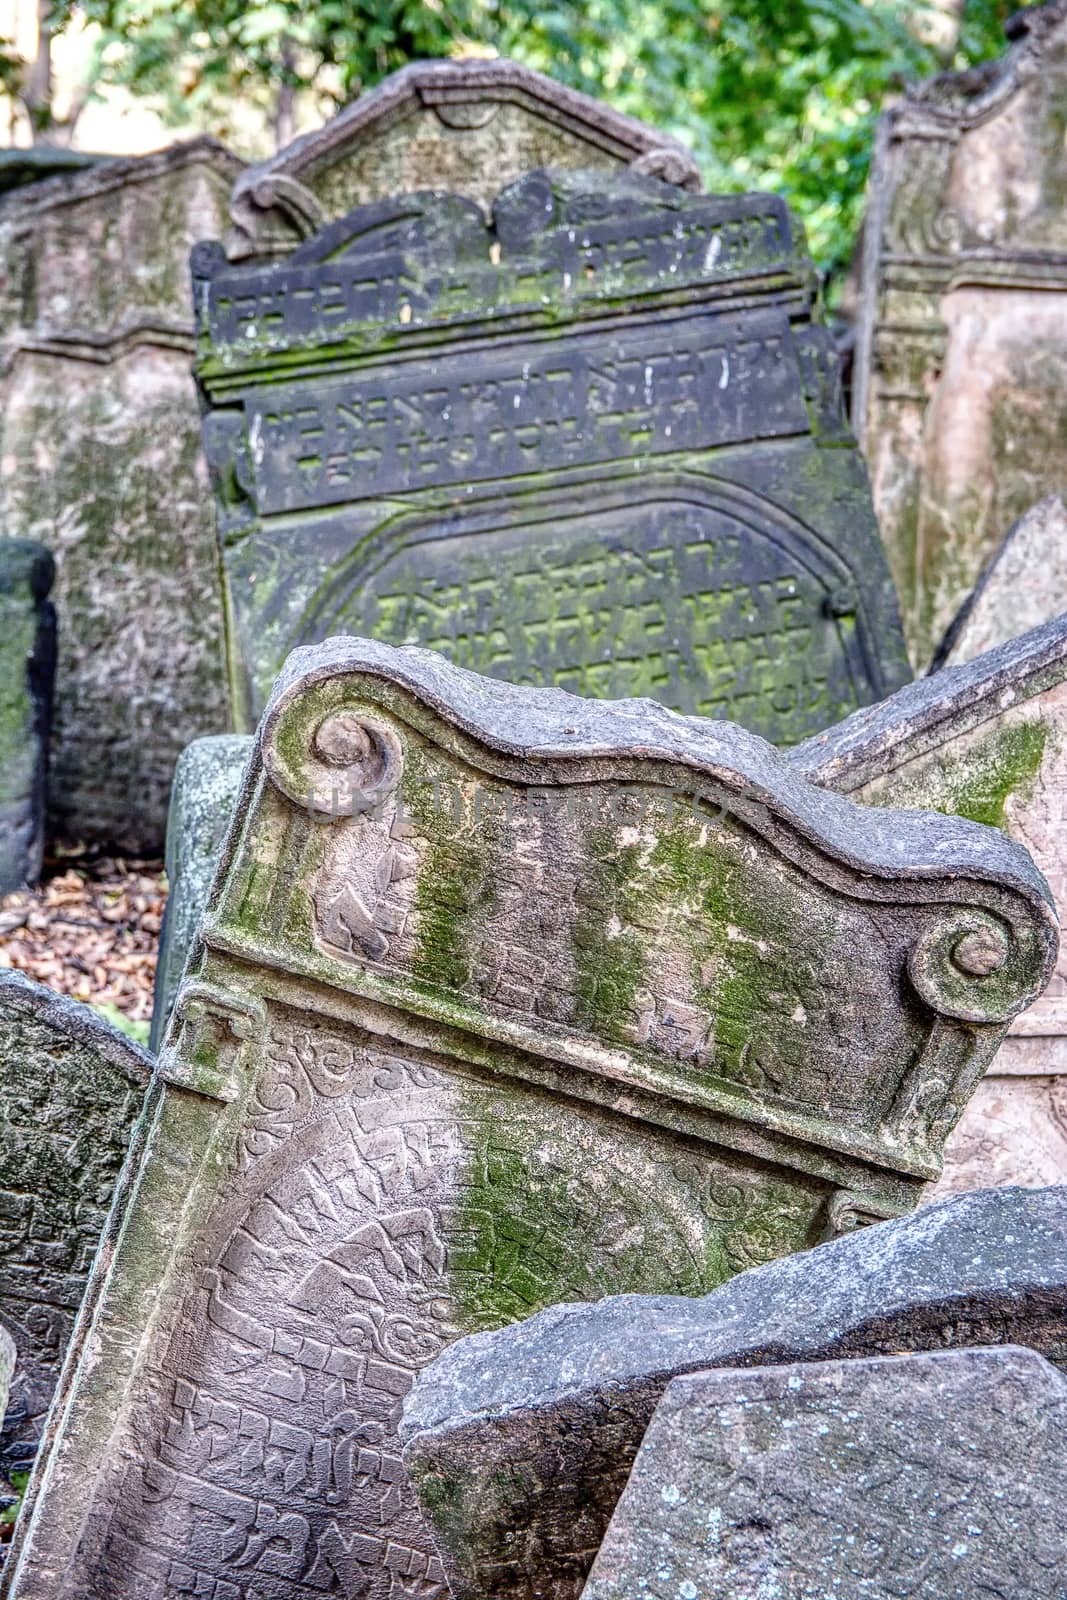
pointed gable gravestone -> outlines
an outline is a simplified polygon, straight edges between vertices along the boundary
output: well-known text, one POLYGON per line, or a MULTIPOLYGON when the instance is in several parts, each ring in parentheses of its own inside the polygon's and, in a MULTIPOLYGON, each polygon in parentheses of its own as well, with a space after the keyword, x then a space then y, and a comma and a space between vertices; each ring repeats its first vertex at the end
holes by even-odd
POLYGON ((874 503, 898 591, 913 662, 925 667, 1005 530, 1041 497, 1064 490, 1063 440, 1067 424, 1067 227, 1062 103, 1067 89, 1067 3, 1020 9, 1007 25, 1012 44, 1003 59, 976 69, 940 75, 911 89, 884 115, 876 142, 865 233, 853 393, 853 421, 870 466, 874 503))
POLYGON ((871 509, 864 467, 839 415, 837 365, 826 330, 812 322, 813 269, 785 205, 774 196, 701 197, 630 171, 616 176, 555 171, 530 174, 496 196, 491 224, 473 199, 427 191, 352 210, 275 264, 233 266, 219 246, 202 246, 193 260, 207 452, 215 483, 232 633, 231 670, 239 721, 253 722, 290 648, 344 631, 437 648, 461 665, 507 679, 604 697, 645 694, 685 711, 734 718, 781 742, 795 742, 845 710, 879 697, 907 677, 896 606, 871 509))
POLYGON ((1041 987, 1055 957, 1055 917, 1026 852, 994 832, 952 819, 869 810, 808 786, 771 747, 736 727, 681 718, 646 702, 597 702, 480 679, 427 652, 338 639, 294 656, 266 711, 194 961, 158 1064, 159 1098, 119 1202, 115 1249, 98 1259, 47 1465, 31 1486, 11 1563, 11 1600, 144 1600, 190 1594, 228 1600, 443 1594, 443 1573, 401 1463, 396 1422, 415 1373, 457 1335, 518 1319, 548 1304, 630 1290, 699 1294, 749 1265, 911 1205, 938 1168, 941 1146, 1012 1016, 1041 987))
POLYGON ((13 1334, 19 1362, 0 1441, 0 1475, 28 1468, 34 1459, 43 1422, 105 1222, 112 1193, 148 1083, 151 1064, 145 1052, 88 1009, 13 972, 0 972, 0 1324, 13 1334))

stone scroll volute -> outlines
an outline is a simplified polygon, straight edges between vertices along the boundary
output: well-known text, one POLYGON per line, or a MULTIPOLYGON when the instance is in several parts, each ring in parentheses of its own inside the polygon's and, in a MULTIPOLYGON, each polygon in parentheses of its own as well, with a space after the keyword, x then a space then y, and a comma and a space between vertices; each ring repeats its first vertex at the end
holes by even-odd
POLYGON ((995 831, 941 817, 867 810, 806 785, 768 745, 732 726, 679 718, 647 702, 599 702, 489 682, 425 652, 341 639, 293 657, 265 715, 234 830, 160 1065, 161 1093, 138 1172, 127 1175, 121 1242, 90 1288, 91 1318, 62 1382, 65 1401, 48 1473, 32 1487, 6 1590, 13 1599, 293 1600, 313 1593, 434 1600, 445 1579, 401 1465, 395 1427, 414 1374, 457 1335, 520 1318, 548 1304, 624 1291, 703 1293, 741 1269, 873 1218, 906 1211, 937 1171, 942 1143, 1015 1011, 1046 981, 1056 942, 1054 911, 1028 856, 995 831))

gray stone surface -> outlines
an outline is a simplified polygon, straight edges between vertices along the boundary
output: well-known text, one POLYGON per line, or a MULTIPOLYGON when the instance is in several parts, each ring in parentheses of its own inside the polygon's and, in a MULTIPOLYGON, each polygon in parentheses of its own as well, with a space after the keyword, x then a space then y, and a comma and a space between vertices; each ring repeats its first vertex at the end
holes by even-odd
POLYGON ((814 272, 800 232, 778 196, 699 196, 637 172, 535 171, 494 195, 491 219, 473 199, 429 190, 352 209, 275 262, 235 265, 217 245, 194 255, 205 448, 218 501, 237 726, 252 726, 288 651, 342 632, 437 648, 458 664, 510 682, 548 684, 598 698, 647 694, 680 710, 735 720, 788 744, 903 682, 908 675, 895 597, 873 515, 865 467, 842 419, 838 358, 814 307, 814 272))
POLYGON ((0 972, 0 1325, 11 1332, 18 1350, 18 1365, 0 1440, 0 1475, 31 1465, 44 1417, 102 1233, 112 1193, 144 1095, 152 1065, 146 1053, 87 1008, 11 972, 0 972))
POLYGON ((519 1325, 457 1342, 421 1375, 404 1407, 405 1462, 437 1530, 456 1596, 570 1597, 579 1594, 664 1387, 679 1374, 713 1368, 763 1367, 949 1346, 1024 1344, 1067 1366, 1067 1189, 995 1190, 948 1199, 905 1219, 868 1227, 812 1250, 745 1272, 703 1299, 622 1295, 590 1306, 558 1305, 519 1325))
POLYGON ((37 538, 56 554, 59 645, 52 792, 52 825, 67 838, 102 840, 134 850, 159 850, 163 841, 168 791, 176 756, 193 737, 227 728, 222 609, 211 499, 201 453, 197 401, 189 370, 193 339, 187 260, 194 242, 221 231, 240 162, 209 138, 139 158, 106 161, 0 195, 0 524, 6 534, 37 538))
POLYGON ((176 767, 168 816, 165 865, 169 890, 159 949, 150 1046, 153 1051, 159 1048, 207 899, 253 742, 249 736, 223 735, 196 740, 182 752, 176 767))
POLYGON ((49 598, 54 576, 54 561, 47 549, 31 540, 0 540, 0 895, 38 881, 45 841, 48 758, 55 670, 56 633, 54 608, 49 598))
POLYGON ((232 259, 286 255, 330 220, 370 201, 425 189, 445 189, 480 203, 487 210, 501 187, 540 167, 622 169, 629 167, 693 189, 701 186, 692 155, 679 141, 511 60, 423 60, 409 65, 351 103, 322 128, 301 137, 271 159, 246 171, 234 186, 227 250, 232 259))
POLYGON ((853 389, 853 421, 870 466, 874 502, 900 598, 913 663, 924 668, 1008 527, 1043 496, 1063 491, 1063 442, 1067 423, 1067 216, 1063 204, 1062 100, 1067 86, 1067 4, 1022 8, 1008 23, 1011 46, 1000 60, 916 84, 885 112, 876 138, 865 232, 853 389))
POLYGON ((670 1600, 727 1595, 733 1600, 901 1600, 1011 1596, 1013 1600, 1060 1600, 1066 1588, 1067 1538, 1062 1510, 1067 1499, 1067 1379, 1031 1351, 1007 1347, 745 1372, 710 1373, 675 1380, 659 1406, 584 1590, 584 1600, 670 1600))
POLYGON ((1005 643, 1067 612, 1067 509, 1058 494, 1046 497, 1028 510, 1010 529, 946 634, 933 665, 937 667, 969 661, 984 651, 1005 643))
POLYGON ((1024 851, 994 831, 953 819, 869 810, 807 785, 775 750, 738 727, 682 718, 648 702, 602 703, 480 679, 427 652, 345 639, 295 655, 262 722, 208 908, 157 1069, 151 1125, 117 1202, 115 1248, 97 1258, 46 1470, 34 1474, 13 1554, 9 1592, 21 1600, 140 1600, 154 1590, 290 1600, 315 1592, 443 1594, 438 1556, 404 1472, 396 1430, 402 1398, 419 1369, 458 1335, 511 1322, 547 1305, 630 1290, 701 1294, 745 1266, 913 1203, 1011 1015, 1047 978, 1057 939, 1045 889, 1024 851))
MULTIPOLYGON (((932 807, 997 825, 1026 845, 1046 877, 1060 906, 1067 903, 1067 617, 1059 617, 970 661, 931 675, 797 747, 790 759, 815 781, 875 805, 932 807)), ((1067 967, 1062 960, 1045 994, 1013 1021, 1010 1033, 949 1143, 940 1193, 984 1186, 991 1182, 1067 1183, 1067 1113, 1063 1073, 1067 1072, 1067 967)))

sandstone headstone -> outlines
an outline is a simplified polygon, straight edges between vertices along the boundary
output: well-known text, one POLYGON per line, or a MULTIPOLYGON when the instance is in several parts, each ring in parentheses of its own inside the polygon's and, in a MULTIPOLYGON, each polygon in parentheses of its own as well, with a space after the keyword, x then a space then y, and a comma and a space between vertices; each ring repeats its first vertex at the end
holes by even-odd
MULTIPOLYGON (((933 674, 799 746, 790 757, 812 780, 874 805, 929 807, 995 824, 1025 844, 1047 878, 1059 904, 1067 904, 1067 617, 1060 617, 965 664, 933 674)), ((991 1182, 1058 1183, 1067 1179, 1067 968, 1062 959, 1045 995, 1014 1020, 1008 1036, 948 1144, 940 1192, 985 1186, 991 1182)))
POLYGON ((1067 1424, 1067 1379, 1032 1352, 1008 1347, 767 1370, 712 1373, 677 1379, 660 1404, 583 1593, 585 1600, 675 1600, 679 1596, 729 1595, 734 1600, 806 1600, 836 1595, 873 1600, 945 1600, 949 1596, 1010 1595, 1016 1600, 1056 1600, 1063 1592, 1067 1545, 1063 1516, 1067 1474, 1062 1432, 1067 1424))
POLYGON ((870 1217, 906 1210, 938 1167, 941 1144, 1014 1013, 1044 983, 1055 954, 1054 922, 1044 887, 1020 846, 968 822, 871 810, 808 786, 772 748, 738 728, 683 719, 647 702, 601 703, 479 679, 428 652, 344 639, 295 655, 266 712, 197 948, 157 1070, 160 1092, 138 1168, 128 1167, 114 1249, 99 1257, 46 1471, 35 1474, 14 1553, 10 1593, 20 1600, 140 1600, 153 1592, 283 1600, 310 1592, 441 1594, 438 1560, 402 1467, 395 1425, 414 1374, 456 1335, 513 1321, 548 1304, 631 1289, 699 1294, 743 1268, 870 1217))
POLYGON ((954 666, 1067 612, 1067 509, 1059 495, 1051 495, 1032 507, 1010 528, 993 559, 951 625, 934 664, 954 666))
POLYGON ((540 167, 624 169, 628 167, 695 190, 701 185, 691 153, 675 139, 515 62, 495 60, 435 60, 412 63, 354 101, 321 129, 304 136, 269 160, 244 172, 235 185, 227 250, 232 259, 285 254, 355 206, 420 189, 445 189, 489 206, 501 188, 540 167))
POLYGON ((1025 1344, 1067 1368, 1067 1188, 1034 1192, 1015 1189, 963 1195, 742 1274, 703 1299, 623 1295, 588 1306, 558 1305, 519 1325, 461 1340, 425 1369, 404 1406, 404 1460, 437 1532, 456 1597, 566 1599, 580 1593, 663 1390, 679 1374, 717 1368, 773 1366, 955 1346, 1025 1344))
POLYGON ((1007 27, 1014 42, 1003 60, 977 70, 941 75, 906 93, 882 120, 874 157, 857 330, 853 420, 870 465, 875 506, 900 598, 912 660, 926 664, 1008 526, 1044 495, 1064 491, 1063 439, 1067 424, 1067 219, 1062 202, 1064 158, 1061 105, 1067 86, 1067 4, 1057 3, 1020 10, 1007 27))
POLYGON ((252 725, 289 649, 343 631, 436 647, 461 665, 498 677, 599 696, 646 694, 685 711, 731 718, 789 743, 903 682, 907 674, 896 603, 872 513, 865 469, 841 419, 837 361, 828 332, 812 321, 813 268, 784 203, 774 196, 700 197, 640 174, 531 173, 496 196, 491 224, 473 199, 425 191, 360 208, 327 225, 279 263, 233 266, 219 246, 201 246, 193 260, 207 452, 218 501, 238 724, 252 725))
POLYGON ((228 831, 252 743, 250 736, 225 735, 195 740, 182 754, 176 766, 168 815, 165 866, 169 888, 159 949, 152 1023, 151 1049, 158 1050, 208 897, 218 860, 228 831))
POLYGON ((189 369, 193 341, 186 264, 192 244, 224 227, 230 190, 242 164, 206 138, 146 157, 101 163, 0 195, 0 522, 7 533, 37 537, 56 554, 59 651, 52 795, 53 823, 65 834, 155 851, 161 844, 174 760, 192 737, 227 726, 222 613, 211 499, 200 451, 197 401, 189 369))
POLYGON ((144 1095, 152 1063, 144 1052, 86 1008, 12 972, 0 972, 0 1324, 12 1332, 19 1359, 0 1443, 0 1474, 26 1469, 33 1461, 46 1411, 104 1225, 111 1196, 144 1095))
POLYGON ((48 752, 55 669, 56 632, 54 607, 48 598, 55 573, 51 553, 31 540, 0 540, 0 895, 36 882, 41 869, 45 839, 48 752))

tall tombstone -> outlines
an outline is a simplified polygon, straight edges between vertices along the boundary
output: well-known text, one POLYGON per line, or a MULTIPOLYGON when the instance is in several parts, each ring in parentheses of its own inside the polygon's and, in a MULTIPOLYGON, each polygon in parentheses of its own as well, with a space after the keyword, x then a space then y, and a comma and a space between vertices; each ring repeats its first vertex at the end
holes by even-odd
MULTIPOLYGON (((1040 867, 1061 907, 1067 903, 1067 620, 1063 615, 970 661, 921 678, 881 704, 858 713, 796 748, 790 758, 809 779, 872 805, 928 807, 998 826, 1025 845, 1040 867)), ((1067 966, 1062 957, 1046 992, 1014 1019, 1006 1039, 950 1141, 940 1192, 1004 1183, 1047 1184, 1067 1182, 1067 966)))
POLYGON ((996 65, 938 76, 910 90, 883 118, 876 144, 864 246, 852 419, 870 465, 875 506, 900 598, 911 656, 918 668, 929 660, 1005 530, 1042 496, 1063 490, 1063 439, 1067 424, 1067 222, 1062 202, 1065 167, 1061 104, 1067 88, 1067 4, 1023 8, 1007 24, 1012 46, 996 65))
POLYGON ((110 1200, 144 1096, 152 1064, 144 1052, 87 1008, 13 972, 0 972, 0 1325, 12 1333, 18 1353, 18 1364, 0 1440, 0 1476, 28 1468, 34 1459, 47 1409, 105 1224, 110 1200))
POLYGON ((400 1460, 396 1421, 414 1374, 458 1334, 500 1326, 552 1303, 633 1290, 700 1294, 744 1267, 911 1205, 939 1165, 941 1145, 1014 1014, 1047 980, 1057 943, 1048 892, 1023 849, 996 832, 951 819, 865 808, 811 787, 768 745, 737 727, 686 720, 645 702, 599 702, 477 678, 427 651, 338 639, 295 655, 268 705, 189 977, 158 1064, 159 1098, 117 1205, 115 1247, 98 1258, 78 1339, 65 1368, 49 1465, 34 1475, 4 1593, 16 1600, 247 1600, 444 1594, 442 1573, 400 1460))
POLYGON ((239 719, 253 722, 290 648, 344 631, 439 649, 460 665, 516 682, 557 684, 588 696, 648 695, 682 710, 738 720, 779 741, 792 742, 907 678, 895 599, 874 523, 865 471, 838 409, 838 369, 827 331, 812 320, 813 269, 786 207, 776 196, 701 197, 643 175, 533 172, 496 195, 490 222, 473 199, 427 191, 352 210, 275 264, 233 266, 219 245, 200 248, 193 264, 206 449, 215 482, 231 630, 231 675, 239 719))
POLYGON ((50 552, 34 540, 0 540, 0 896, 38 881, 44 855, 48 762, 56 654, 56 624, 54 604, 48 598, 54 579, 54 562, 50 552))
POLYGON ((104 161, 0 194, 0 521, 4 534, 38 539, 56 554, 59 643, 52 795, 53 826, 68 837, 103 840, 141 851, 161 847, 173 763, 189 739, 227 726, 221 593, 218 582, 213 509, 200 447, 197 401, 189 370, 194 335, 185 262, 194 242, 225 227, 229 192, 242 164, 211 139, 201 139, 141 158, 104 161))

